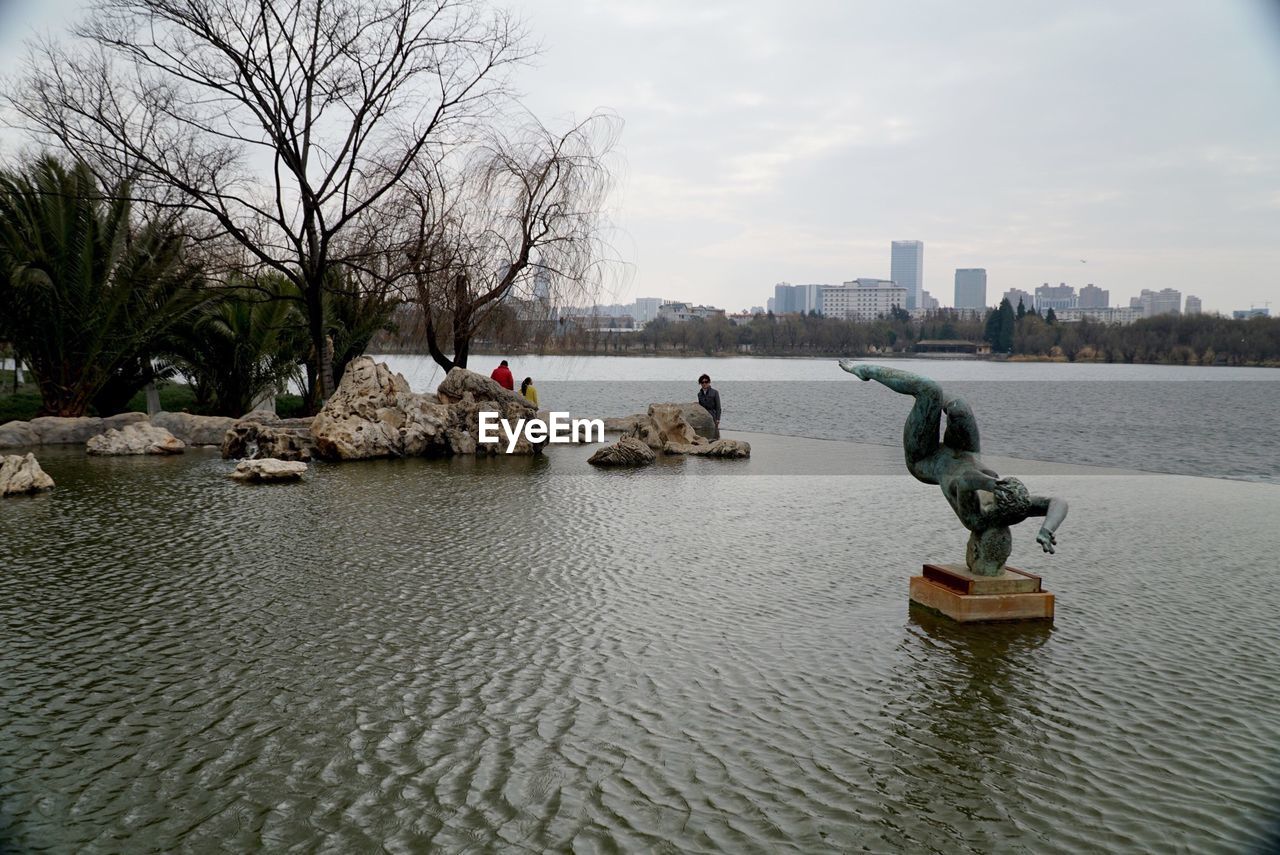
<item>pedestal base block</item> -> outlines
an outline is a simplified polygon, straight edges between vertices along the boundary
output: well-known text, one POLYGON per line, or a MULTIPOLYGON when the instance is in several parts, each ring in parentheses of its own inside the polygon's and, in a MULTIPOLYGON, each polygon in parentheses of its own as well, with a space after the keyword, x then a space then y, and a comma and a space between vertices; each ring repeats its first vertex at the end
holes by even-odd
POLYGON ((1054 620, 1054 594, 1040 590, 1040 577, 1009 567, 1001 576, 990 577, 978 576, 959 566, 926 564, 920 576, 912 577, 910 581, 910 601, 959 622, 1054 620))

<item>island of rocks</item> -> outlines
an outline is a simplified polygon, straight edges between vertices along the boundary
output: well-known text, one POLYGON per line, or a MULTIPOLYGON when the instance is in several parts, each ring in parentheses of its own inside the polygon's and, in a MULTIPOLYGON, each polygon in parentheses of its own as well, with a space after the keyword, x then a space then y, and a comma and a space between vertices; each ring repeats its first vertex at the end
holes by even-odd
MULTIPOLYGON (((268 411, 254 411, 239 419, 183 413, 125 413, 105 418, 42 418, 0 425, 0 448, 81 444, 92 455, 181 454, 187 446, 218 446, 224 459, 286 462, 292 465, 239 466, 232 477, 249 482, 297 480, 310 460, 341 461, 382 458, 541 453, 546 443, 532 443, 522 435, 509 452, 505 443, 479 443, 479 413, 491 411, 508 420, 547 418, 531 402, 487 377, 462 368, 452 368, 434 393, 414 393, 403 376, 365 356, 350 363, 337 389, 314 418, 283 419, 268 411)), ((601 466, 640 465, 653 462, 657 453, 743 459, 751 454, 749 443, 720 438, 710 415, 696 404, 652 404, 644 414, 605 420, 606 431, 623 434, 618 441, 597 451, 588 462, 601 466)), ((54 483, 30 454, 4 457, 0 496, 50 489, 54 483)))

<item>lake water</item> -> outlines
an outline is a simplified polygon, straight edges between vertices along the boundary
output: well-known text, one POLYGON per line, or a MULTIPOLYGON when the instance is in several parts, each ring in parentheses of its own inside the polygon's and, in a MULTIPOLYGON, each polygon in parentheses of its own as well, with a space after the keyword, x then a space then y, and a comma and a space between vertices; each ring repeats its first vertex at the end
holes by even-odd
MULTIPOLYGON (((979 419, 985 449, 1018 457, 1280 483, 1280 369, 998 362, 918 359, 876 362, 928 375, 968 401, 979 419)), ((582 415, 618 416, 643 411, 651 401, 696 400, 696 377, 705 370, 722 396, 725 429, 897 445, 912 400, 873 383, 861 383, 828 359, 549 357, 512 357, 516 380, 533 375, 544 408, 562 409, 582 415)), ((381 356, 416 389, 432 389, 444 375, 428 357, 381 356)), ((502 357, 472 356, 472 369, 488 373, 502 357)))
MULTIPOLYGON (((1013 564, 1041 574, 1058 599, 1055 625, 960 626, 907 609, 907 580, 923 561, 959 560, 965 537, 938 492, 906 476, 897 446, 849 441, 874 418, 900 432, 904 403, 844 374, 805 380, 820 365, 788 360, 713 360, 676 365, 680 378, 708 369, 725 395, 726 425, 802 422, 815 434, 851 429, 838 441, 752 433, 750 461, 665 458, 643 471, 599 472, 585 464, 590 448, 554 446, 541 458, 378 461, 313 467, 303 484, 253 487, 227 480, 232 463, 198 450, 176 459, 88 458, 73 449, 40 453, 59 487, 48 495, 0 502, 0 851, 358 851, 1224 852, 1261 851, 1280 820, 1280 638, 1277 633, 1280 485, 992 457, 992 465, 1072 504, 1056 556, 1035 550, 1031 525, 1016 530, 1013 564), (763 404, 800 382, 827 389, 801 415, 773 416, 763 404), (765 389, 758 412, 741 405, 754 385, 765 389)), ((633 382, 688 400, 692 383, 650 374, 658 360, 587 360, 578 374, 514 367, 537 377, 545 404, 610 415, 642 410, 633 382)), ((1017 395, 1111 384, 1087 375, 1045 380, 1063 366, 909 363, 947 381, 995 384, 978 410, 990 452, 1018 453, 1017 395), (1009 411, 1009 443, 991 418, 1009 411), (1030 382, 997 383, 1006 368, 1030 382)), ((1172 370, 1160 381, 1142 375, 1121 380, 1165 390, 1175 412, 1202 407, 1196 389, 1249 383, 1280 391, 1265 377, 1172 370)), ((1245 443, 1251 430, 1228 408, 1208 439, 1245 443)), ((1143 441, 1090 429, 1127 458, 1143 441)), ((1151 431, 1149 441, 1194 451, 1194 441, 1151 431)), ((1063 402, 1058 417, 1086 424, 1063 402)), ((1225 391, 1233 406, 1257 396, 1225 391)))

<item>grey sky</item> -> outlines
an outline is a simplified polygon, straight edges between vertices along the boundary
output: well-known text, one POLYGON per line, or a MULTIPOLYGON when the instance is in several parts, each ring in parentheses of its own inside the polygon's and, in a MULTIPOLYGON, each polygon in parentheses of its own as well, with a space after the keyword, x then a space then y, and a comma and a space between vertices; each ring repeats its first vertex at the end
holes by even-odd
MULTIPOLYGON (((888 277, 891 239, 925 241, 925 288, 950 305, 955 267, 987 267, 991 300, 1010 287, 1030 289, 1044 281, 1107 287, 1118 305, 1143 288, 1176 287, 1223 311, 1280 298, 1280 26, 1262 0, 1207 2, 831 2, 528 0, 509 4, 545 48, 536 65, 518 72, 515 82, 536 114, 551 119, 608 107, 623 118, 622 173, 614 199, 618 254, 631 264, 631 277, 616 296, 685 298, 735 309, 763 304, 776 282, 837 282, 859 276, 888 277)), ((16 19, 57 21, 77 0, 0 0, 0 50, 13 56, 16 19)))

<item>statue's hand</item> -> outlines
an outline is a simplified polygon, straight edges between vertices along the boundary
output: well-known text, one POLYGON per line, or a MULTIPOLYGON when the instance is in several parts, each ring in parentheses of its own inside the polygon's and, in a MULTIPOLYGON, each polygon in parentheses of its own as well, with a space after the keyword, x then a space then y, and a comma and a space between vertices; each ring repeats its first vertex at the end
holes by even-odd
POLYGON ((1056 537, 1053 533, 1042 527, 1037 535, 1036 540, 1042 547, 1045 552, 1051 554, 1055 553, 1056 537))
POLYGON ((856 363, 852 360, 848 359, 839 360, 839 365, 843 370, 856 376, 865 381, 871 380, 868 370, 871 366, 856 363))

